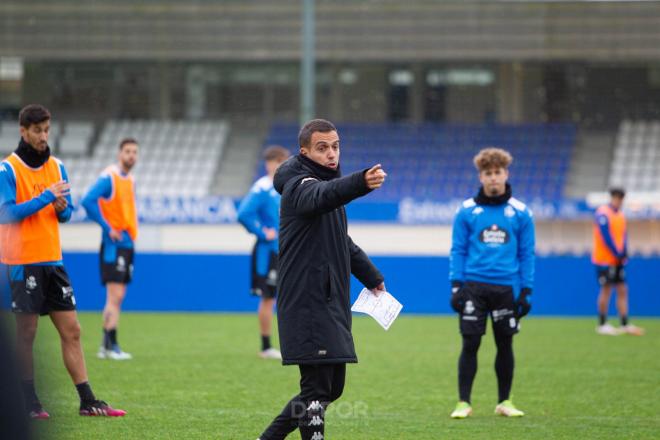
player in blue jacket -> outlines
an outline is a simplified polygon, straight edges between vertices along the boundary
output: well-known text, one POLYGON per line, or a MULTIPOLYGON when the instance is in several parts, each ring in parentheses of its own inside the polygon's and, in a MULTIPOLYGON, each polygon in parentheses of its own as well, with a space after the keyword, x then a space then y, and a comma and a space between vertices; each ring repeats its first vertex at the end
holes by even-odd
POLYGON ((251 261, 251 294, 261 297, 258 310, 262 344, 260 354, 263 359, 281 359, 280 351, 272 347, 270 339, 273 311, 276 295, 278 256, 278 245, 280 194, 273 188, 273 178, 277 169, 290 155, 288 150, 279 146, 271 146, 264 150, 263 156, 267 175, 260 178, 253 185, 250 191, 241 202, 238 212, 238 220, 257 240, 253 249, 251 261))
POLYGON ((482 337, 485 333, 487 317, 490 313, 497 350, 495 369, 497 375, 499 398, 494 413, 511 417, 519 417, 525 415, 510 401, 510 392, 513 378, 514 364, 512 338, 519 330, 519 320, 529 312, 531 307, 529 297, 532 292, 535 260, 534 252, 535 242, 534 225, 531 212, 524 203, 512 197, 511 186, 507 183, 509 166, 513 158, 507 151, 496 148, 487 148, 479 152, 473 159, 482 185, 477 196, 464 201, 457 211, 453 225, 450 261, 450 279, 452 287, 451 306, 459 315, 463 344, 458 366, 459 402, 450 417, 460 419, 468 417, 472 412, 470 396, 473 382, 477 369, 477 354, 482 337))

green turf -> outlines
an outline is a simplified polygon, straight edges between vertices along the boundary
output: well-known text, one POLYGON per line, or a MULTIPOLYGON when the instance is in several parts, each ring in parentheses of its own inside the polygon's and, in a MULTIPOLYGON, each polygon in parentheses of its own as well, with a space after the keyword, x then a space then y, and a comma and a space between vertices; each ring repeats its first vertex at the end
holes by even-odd
MULTIPOLYGON (((474 417, 464 420, 451 420, 448 416, 456 402, 456 365, 460 347, 455 318, 402 316, 387 333, 368 317, 354 319, 354 333, 360 364, 349 366, 344 396, 327 413, 326 439, 648 439, 660 437, 660 320, 636 320, 647 329, 646 337, 608 337, 595 335, 593 319, 525 319, 522 333, 515 338, 516 370, 512 400, 528 415, 521 419, 506 419, 492 415, 496 401, 496 384, 493 370, 494 346, 490 332, 484 339, 479 355, 480 365, 473 392, 474 417)), ((126 350, 133 353, 135 359, 127 362, 101 361, 94 356, 100 340, 100 314, 82 313, 83 339, 91 381, 97 396, 129 412, 121 419, 84 418, 77 416, 77 397, 62 364, 57 336, 47 318, 42 318, 37 343, 37 372, 42 401, 52 416, 48 422, 38 422, 40 432, 57 439, 255 439, 297 390, 298 368, 281 366, 278 362, 259 360, 256 315, 150 314, 127 313, 122 316, 120 337, 126 350)))

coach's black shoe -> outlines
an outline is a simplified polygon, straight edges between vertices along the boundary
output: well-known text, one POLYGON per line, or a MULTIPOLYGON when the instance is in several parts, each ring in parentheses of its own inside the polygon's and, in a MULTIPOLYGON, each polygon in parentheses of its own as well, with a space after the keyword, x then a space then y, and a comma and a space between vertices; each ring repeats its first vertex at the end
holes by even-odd
POLYGON ((100 400, 96 400, 88 402, 81 402, 79 414, 82 416, 98 416, 117 417, 121 417, 125 415, 126 411, 119 409, 115 409, 110 406, 105 402, 100 400))

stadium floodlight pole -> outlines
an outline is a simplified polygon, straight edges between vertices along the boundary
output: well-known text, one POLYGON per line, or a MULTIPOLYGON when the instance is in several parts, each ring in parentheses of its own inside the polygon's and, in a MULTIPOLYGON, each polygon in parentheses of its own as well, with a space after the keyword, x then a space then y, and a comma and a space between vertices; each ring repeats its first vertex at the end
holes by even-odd
POLYGON ((300 122, 301 126, 307 121, 313 118, 315 114, 315 0, 302 0, 302 48, 300 85, 301 89, 301 97, 300 122))

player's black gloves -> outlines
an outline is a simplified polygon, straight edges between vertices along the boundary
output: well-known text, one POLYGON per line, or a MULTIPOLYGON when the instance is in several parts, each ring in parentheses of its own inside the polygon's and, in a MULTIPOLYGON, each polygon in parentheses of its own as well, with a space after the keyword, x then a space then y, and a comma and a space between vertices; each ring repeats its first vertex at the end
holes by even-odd
POLYGON ((456 281, 452 281, 451 297, 450 302, 452 309, 458 313, 462 312, 464 308, 464 301, 463 296, 461 292, 463 285, 463 283, 456 281))
POLYGON ((515 309, 517 318, 521 318, 525 316, 530 312, 531 308, 531 303, 529 297, 532 293, 532 289, 527 287, 522 288, 518 297, 515 304, 515 309))

